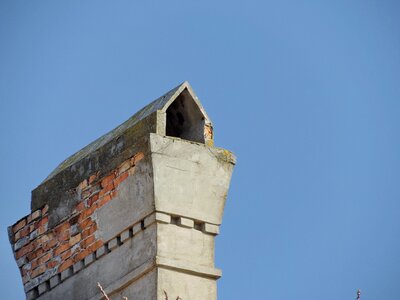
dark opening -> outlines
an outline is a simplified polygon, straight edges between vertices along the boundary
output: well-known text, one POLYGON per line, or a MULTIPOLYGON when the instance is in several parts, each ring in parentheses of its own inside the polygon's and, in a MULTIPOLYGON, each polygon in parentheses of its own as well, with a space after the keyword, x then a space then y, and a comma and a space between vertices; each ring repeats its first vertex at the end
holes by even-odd
POLYGON ((166 135, 180 138, 196 142, 204 143, 204 122, 205 124, 204 116, 196 104, 187 90, 185 89, 170 106, 169 106, 167 110, 166 135))

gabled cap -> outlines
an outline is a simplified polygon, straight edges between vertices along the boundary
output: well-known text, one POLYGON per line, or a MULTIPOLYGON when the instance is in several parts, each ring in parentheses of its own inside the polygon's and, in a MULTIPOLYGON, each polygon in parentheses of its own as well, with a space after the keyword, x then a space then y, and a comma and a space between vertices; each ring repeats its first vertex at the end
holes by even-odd
MULTIPOLYGON (((189 83, 186 81, 181 84, 147 105, 125 122, 108 133, 104 135, 74 154, 57 166, 43 182, 44 183, 65 169, 71 166, 120 136, 126 131, 158 111, 166 115, 166 122, 164 130, 158 134, 178 137, 188 140, 201 143, 213 144, 213 132, 211 121, 195 93, 189 83)), ((149 133, 155 131, 149 130, 149 133)))

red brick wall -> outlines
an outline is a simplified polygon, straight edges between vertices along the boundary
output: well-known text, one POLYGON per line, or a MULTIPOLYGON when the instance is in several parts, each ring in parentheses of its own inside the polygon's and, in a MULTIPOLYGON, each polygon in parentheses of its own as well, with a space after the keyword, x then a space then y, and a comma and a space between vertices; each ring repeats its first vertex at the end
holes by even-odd
POLYGON ((48 209, 47 205, 25 217, 12 226, 10 232, 14 253, 25 286, 28 290, 46 280, 50 277, 65 270, 94 252, 106 242, 96 238, 97 223, 93 215, 96 210, 110 201, 116 196, 118 185, 134 172, 135 164, 144 157, 141 152, 124 162, 104 177, 100 178, 95 173, 80 183, 76 189, 80 200, 69 217, 61 222, 52 229, 48 229, 48 209))

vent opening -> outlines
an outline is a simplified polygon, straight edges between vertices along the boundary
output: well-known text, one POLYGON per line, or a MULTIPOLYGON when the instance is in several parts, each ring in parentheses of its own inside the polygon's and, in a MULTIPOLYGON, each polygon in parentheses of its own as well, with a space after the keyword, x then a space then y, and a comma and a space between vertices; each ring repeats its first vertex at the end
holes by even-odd
POLYGON ((167 116, 166 127, 166 135, 168 136, 177 137, 188 140, 201 143, 205 143, 204 132, 205 118, 204 116, 186 88, 168 108, 166 112, 167 116))

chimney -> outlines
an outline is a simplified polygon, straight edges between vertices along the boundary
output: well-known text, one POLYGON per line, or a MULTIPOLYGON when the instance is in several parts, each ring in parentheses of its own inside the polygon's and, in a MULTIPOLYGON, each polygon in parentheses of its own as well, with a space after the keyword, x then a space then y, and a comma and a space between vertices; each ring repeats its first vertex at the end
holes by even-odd
POLYGON ((232 152, 213 146, 213 125, 188 82, 184 82, 138 112, 124 123, 65 160, 32 192, 31 213, 9 227, 9 237, 17 264, 20 270, 27 299, 105 299, 96 283, 101 284, 110 299, 148 300, 153 299, 212 300, 217 298, 216 281, 221 275, 221 271, 214 266, 214 238, 218 235, 235 158, 232 152))

